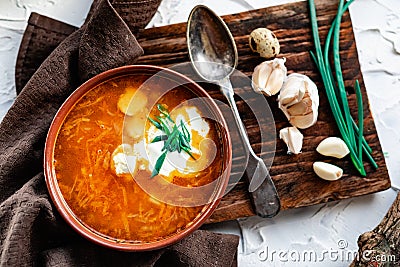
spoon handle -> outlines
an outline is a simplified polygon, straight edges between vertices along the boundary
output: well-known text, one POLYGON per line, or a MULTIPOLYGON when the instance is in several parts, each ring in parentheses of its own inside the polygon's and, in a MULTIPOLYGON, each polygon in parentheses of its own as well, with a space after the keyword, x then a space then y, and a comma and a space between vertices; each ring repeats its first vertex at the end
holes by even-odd
POLYGON ((241 138, 244 143, 246 151, 249 152, 249 162, 255 163, 255 167, 252 173, 248 165, 246 168, 247 176, 249 180, 249 190, 254 208, 257 215, 261 217, 273 217, 280 211, 280 202, 278 194, 273 182, 269 174, 269 172, 263 160, 256 155, 252 148, 244 125, 240 118, 240 116, 234 98, 234 90, 228 76, 219 82, 221 92, 226 97, 233 112, 236 124, 238 126, 241 138))
MULTIPOLYGON (((250 155, 256 158, 258 157, 254 152, 251 146, 251 144, 248 138, 247 132, 243 123, 240 117, 235 100, 234 99, 234 91, 231 83, 229 78, 227 77, 220 81, 219 86, 220 84, 220 89, 223 95, 226 97, 233 112, 235 121, 239 129, 241 138, 245 145, 246 150, 250 153, 250 155)), ((255 190, 251 190, 251 192, 253 191, 255 190)))

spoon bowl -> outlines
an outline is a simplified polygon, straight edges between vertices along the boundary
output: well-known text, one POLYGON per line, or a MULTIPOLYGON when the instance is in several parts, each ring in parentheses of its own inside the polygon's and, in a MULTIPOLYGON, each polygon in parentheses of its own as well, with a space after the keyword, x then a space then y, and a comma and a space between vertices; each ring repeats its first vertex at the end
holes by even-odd
POLYGON ((197 5, 192 11, 189 17, 187 35, 189 55, 195 69, 202 78, 209 81, 217 82, 224 79, 225 77, 229 77, 236 68, 238 61, 238 52, 232 35, 225 23, 221 23, 221 19, 215 15, 213 11, 202 5, 197 5))

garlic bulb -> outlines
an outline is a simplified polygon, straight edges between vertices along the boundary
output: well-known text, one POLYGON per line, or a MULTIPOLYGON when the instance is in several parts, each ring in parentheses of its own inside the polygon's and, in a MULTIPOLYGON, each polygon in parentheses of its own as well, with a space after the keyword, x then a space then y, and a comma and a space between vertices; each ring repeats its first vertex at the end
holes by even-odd
POLYGON ((321 178, 325 180, 332 181, 337 180, 341 178, 343 174, 343 170, 335 165, 323 162, 314 162, 313 165, 314 172, 321 178))
POLYGON ((284 58, 274 58, 276 59, 263 62, 255 67, 252 77, 252 84, 253 90, 257 92, 261 92, 268 96, 274 95, 278 93, 281 89, 287 74, 287 70, 284 64, 287 60, 284 58))
POLYGON ((301 74, 293 73, 288 76, 282 88, 278 97, 279 107, 284 113, 291 124, 297 128, 304 129, 313 125, 317 121, 319 101, 318 90, 314 82, 306 76, 301 74))
POLYGON ((266 28, 258 28, 254 30, 250 33, 249 40, 249 45, 252 51, 254 52, 258 52, 262 58, 263 57, 269 59, 276 57, 279 53, 280 51, 280 47, 278 39, 272 31, 266 28))
POLYGON ((281 140, 282 138, 284 142, 285 142, 288 148, 288 154, 293 153, 293 154, 297 154, 301 153, 302 146, 303 140, 303 136, 301 132, 295 127, 287 127, 282 129, 281 128, 279 135, 281 140))
POLYGON ((323 155, 335 157, 340 159, 346 156, 350 152, 347 146, 343 140, 337 137, 329 137, 320 142, 321 143, 317 146, 316 151, 323 155))

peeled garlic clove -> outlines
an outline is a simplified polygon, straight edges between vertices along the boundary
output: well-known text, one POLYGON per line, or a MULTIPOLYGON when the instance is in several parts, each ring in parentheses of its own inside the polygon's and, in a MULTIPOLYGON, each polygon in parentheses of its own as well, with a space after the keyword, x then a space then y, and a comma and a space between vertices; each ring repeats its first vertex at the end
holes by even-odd
POLYGON ((314 162, 313 165, 314 172, 321 178, 325 180, 332 181, 337 180, 341 178, 343 174, 343 170, 335 165, 323 162, 314 162))
POLYGON ((284 83, 282 88, 278 97, 279 107, 284 113, 291 124, 297 128, 304 129, 309 127, 316 123, 318 115, 319 98, 318 94, 318 90, 314 82, 306 76, 301 74, 294 73, 289 75, 284 83))
POLYGON ((279 53, 280 51, 280 47, 278 39, 272 31, 266 28, 259 28, 252 31, 249 37, 249 46, 253 52, 257 52, 261 55, 260 56, 268 59, 276 57, 279 53))
POLYGON ((329 137, 320 142, 316 149, 320 154, 327 156, 331 156, 337 158, 342 158, 346 156, 350 152, 346 144, 341 138, 335 137, 329 137))
POLYGON ((299 130, 295 127, 287 127, 280 130, 280 139, 282 139, 286 144, 288 148, 288 153, 298 154, 301 153, 302 146, 303 140, 303 136, 299 130))
POLYGON ((286 77, 287 70, 284 64, 286 60, 285 58, 277 58, 273 60, 266 61, 258 65, 254 70, 252 77, 252 85, 253 89, 257 92, 261 92, 268 96, 274 95, 278 93, 282 87, 286 77))

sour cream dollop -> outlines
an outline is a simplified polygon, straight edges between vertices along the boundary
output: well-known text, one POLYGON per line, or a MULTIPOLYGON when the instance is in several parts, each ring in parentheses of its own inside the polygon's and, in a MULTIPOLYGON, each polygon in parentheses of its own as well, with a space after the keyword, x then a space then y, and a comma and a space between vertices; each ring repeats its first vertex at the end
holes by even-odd
MULTIPOLYGON (((171 111, 171 116, 177 125, 184 123, 191 135, 190 145, 192 146, 191 153, 197 155, 196 160, 193 160, 188 153, 184 152, 179 153, 178 151, 168 152, 165 160, 159 172, 159 174, 167 177, 171 175, 173 171, 177 171, 183 174, 191 173, 201 171, 211 164, 216 154, 216 147, 213 141, 208 137, 210 130, 210 125, 201 115, 199 111, 196 107, 188 106, 182 106, 171 111)), ((132 145, 132 149, 127 149, 125 155, 118 153, 113 153, 113 159, 117 175, 128 173, 134 173, 137 168, 141 169, 148 168, 152 173, 157 160, 163 153, 162 149, 164 145, 163 141, 151 143, 154 137, 165 134, 151 124, 143 139, 132 145)))

